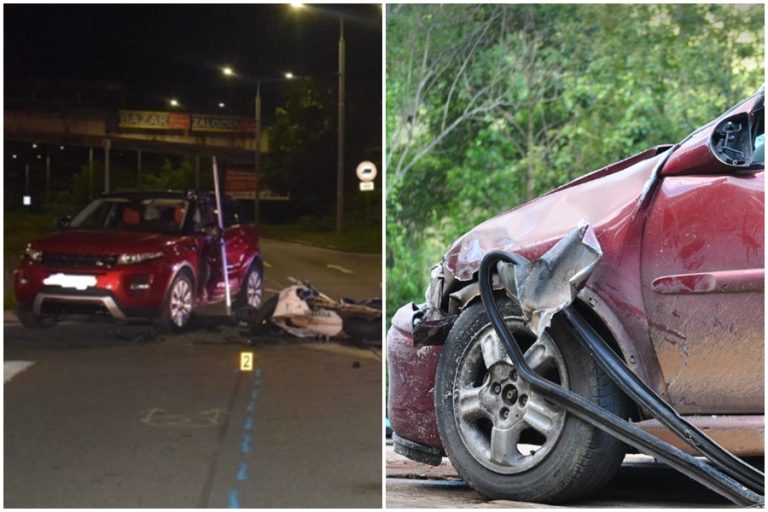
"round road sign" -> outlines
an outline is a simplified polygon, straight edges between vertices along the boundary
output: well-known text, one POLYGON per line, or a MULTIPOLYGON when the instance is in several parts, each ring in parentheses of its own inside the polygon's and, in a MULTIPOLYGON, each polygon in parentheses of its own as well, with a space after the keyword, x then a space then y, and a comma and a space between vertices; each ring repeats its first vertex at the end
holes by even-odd
POLYGON ((364 161, 359 163, 356 169, 356 174, 360 181, 367 182, 372 181, 376 178, 377 174, 377 169, 374 163, 368 161, 364 161))

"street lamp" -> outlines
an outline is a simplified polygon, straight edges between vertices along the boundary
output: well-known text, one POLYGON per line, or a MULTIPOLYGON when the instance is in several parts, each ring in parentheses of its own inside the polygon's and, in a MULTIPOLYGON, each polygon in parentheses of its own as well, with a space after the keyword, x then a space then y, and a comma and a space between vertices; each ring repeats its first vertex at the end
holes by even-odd
MULTIPOLYGON (((344 162, 345 114, 345 66, 346 44, 344 38, 344 20, 343 15, 339 15, 338 69, 338 130, 337 139, 338 143, 337 154, 337 174, 336 178, 337 184, 336 197, 337 195, 336 214, 336 230, 339 234, 343 229, 344 193, 344 162)), ((304 8, 304 4, 296 3, 290 3, 291 7, 297 10, 304 8)))
POLYGON ((218 105, 219 108, 225 108, 225 103, 223 102, 219 102, 218 105))
POLYGON ((226 76, 233 76, 235 75, 234 70, 230 67, 228 66, 226 66, 222 68, 222 73, 226 76))
MULTIPOLYGON (((262 83, 276 82, 293 79, 295 76, 292 72, 288 71, 283 74, 283 78, 261 79, 256 79, 256 94, 254 104, 255 138, 254 159, 254 172, 257 179, 254 202, 254 223, 258 222, 259 218, 259 187, 258 178, 260 167, 261 151, 260 153, 261 131, 261 96, 260 92, 262 83)), ((234 76, 234 72, 226 72, 232 68, 222 67, 222 74, 227 77, 234 76)), ((222 109, 224 106, 224 102, 218 104, 222 109)))
POLYGON ((169 100, 169 105, 172 107, 178 107, 179 105, 179 103, 177 99, 173 98, 169 100))

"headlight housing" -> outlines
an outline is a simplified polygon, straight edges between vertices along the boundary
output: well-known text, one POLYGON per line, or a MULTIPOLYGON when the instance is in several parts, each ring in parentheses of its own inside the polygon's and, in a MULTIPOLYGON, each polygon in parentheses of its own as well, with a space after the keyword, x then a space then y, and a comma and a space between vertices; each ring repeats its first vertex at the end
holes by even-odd
POLYGON ((117 265, 126 265, 135 264, 150 260, 159 258, 163 256, 162 250, 157 252, 133 253, 128 253, 120 254, 117 261, 117 265))
POLYGON ((28 244, 25 251, 25 257, 29 260, 35 262, 42 262, 43 252, 32 247, 31 244, 28 244))

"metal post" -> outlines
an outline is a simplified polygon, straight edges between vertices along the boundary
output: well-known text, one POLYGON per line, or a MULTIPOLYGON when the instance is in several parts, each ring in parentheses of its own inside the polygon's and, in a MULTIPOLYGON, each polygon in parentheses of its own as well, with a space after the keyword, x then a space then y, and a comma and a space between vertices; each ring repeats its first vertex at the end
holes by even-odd
POLYGON ((198 190, 200 189, 200 157, 198 154, 195 158, 195 189, 198 190))
POLYGON ((24 195, 29 197, 30 193, 29 189, 30 185, 30 171, 29 164, 28 161, 25 165, 25 178, 24 195))
POLYGON ((109 193, 110 189, 110 154, 111 142, 109 139, 105 139, 104 142, 104 193, 109 193))
POLYGON ((89 173, 89 199, 93 199, 93 168, 94 160, 93 162, 94 156, 93 147, 89 147, 88 167, 89 173))
POLYGON ((226 246, 226 241, 224 237, 224 228, 219 180, 217 161, 214 155, 212 161, 214 188, 218 225, 221 232, 219 242, 221 250, 222 269, 225 286, 225 293, 227 316, 231 316, 231 299, 226 246))
POLYGON ((338 144, 337 167, 337 192, 336 231, 340 233, 343 229, 344 191, 344 138, 345 132, 344 128, 345 110, 345 52, 344 29, 344 19, 340 16, 340 34, 338 52, 338 66, 339 70, 338 89, 338 144))
POLYGON ((141 188, 142 178, 142 152, 141 150, 137 150, 137 188, 141 188))
POLYGON ((254 209, 254 224, 258 223, 260 214, 259 189, 259 185, 258 181, 260 168, 260 150, 261 128, 261 103, 260 86, 261 82, 257 82, 257 93, 255 99, 255 151, 254 155, 255 161, 254 169, 255 175, 255 186, 254 209))
POLYGON ((47 212, 50 207, 50 192, 51 166, 51 162, 50 155, 46 155, 45 168, 45 207, 47 212))

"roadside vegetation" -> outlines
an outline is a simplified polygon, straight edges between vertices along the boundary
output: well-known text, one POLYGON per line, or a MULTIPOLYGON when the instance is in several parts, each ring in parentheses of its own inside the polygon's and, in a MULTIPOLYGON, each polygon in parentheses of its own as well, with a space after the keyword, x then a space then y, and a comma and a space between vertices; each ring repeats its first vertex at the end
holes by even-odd
POLYGON ((584 174, 658 144, 673 143, 757 90, 764 78, 764 5, 461 5, 388 5, 387 22, 387 316, 408 301, 423 302, 429 271, 456 238, 480 222, 584 174))

